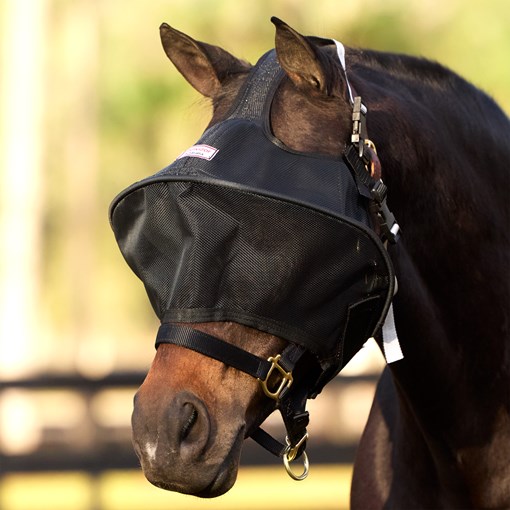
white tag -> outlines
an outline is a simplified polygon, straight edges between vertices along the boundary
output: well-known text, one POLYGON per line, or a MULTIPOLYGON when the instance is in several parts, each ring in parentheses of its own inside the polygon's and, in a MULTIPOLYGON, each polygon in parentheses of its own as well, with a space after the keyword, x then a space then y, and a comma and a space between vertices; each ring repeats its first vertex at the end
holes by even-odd
POLYGON ((193 157, 207 160, 209 161, 213 159, 219 150, 211 146, 207 145, 196 145, 191 147, 176 158, 179 159, 186 157, 193 157))
POLYGON ((346 62, 345 59, 345 48, 341 42, 334 40, 333 41, 336 45, 338 57, 344 71, 347 86, 349 95, 349 98, 352 105, 354 101, 352 90, 347 76, 346 62))
POLYGON ((382 329, 383 341, 383 348, 385 357, 388 364, 400 360, 404 358, 398 338, 394 319, 393 306, 391 303, 382 329))

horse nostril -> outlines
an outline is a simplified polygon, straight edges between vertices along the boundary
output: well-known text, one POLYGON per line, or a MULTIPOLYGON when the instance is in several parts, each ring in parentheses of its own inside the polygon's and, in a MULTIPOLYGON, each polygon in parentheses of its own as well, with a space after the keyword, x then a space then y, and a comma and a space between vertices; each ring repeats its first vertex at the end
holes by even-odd
POLYGON ((183 416, 184 422, 180 432, 180 440, 181 442, 185 441, 196 422, 198 417, 198 412, 195 406, 191 402, 186 402, 183 406, 183 416))
POLYGON ((204 454, 210 444, 212 428, 211 427, 210 417, 205 403, 195 395, 189 392, 183 391, 176 395, 169 409, 169 416, 168 437, 171 442, 180 453, 182 459, 195 459, 204 454))

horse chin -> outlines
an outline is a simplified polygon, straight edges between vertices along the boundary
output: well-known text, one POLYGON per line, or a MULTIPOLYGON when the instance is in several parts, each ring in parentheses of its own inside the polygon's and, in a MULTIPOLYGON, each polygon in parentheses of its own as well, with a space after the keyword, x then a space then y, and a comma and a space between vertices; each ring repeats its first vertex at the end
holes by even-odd
POLYGON ((243 427, 237 434, 226 455, 220 462, 212 465, 206 460, 187 465, 181 470, 181 475, 176 478, 176 471, 169 465, 163 470, 155 471, 142 460, 142 468, 148 481, 157 487, 162 489, 203 498, 215 498, 229 491, 236 481, 239 467, 241 451, 245 436, 243 427))
POLYGON ((237 448, 238 452, 231 452, 220 466, 211 483, 203 490, 195 494, 196 496, 204 498, 212 498, 220 496, 230 490, 233 486, 237 478, 242 442, 240 444, 237 448))
POLYGON ((241 429, 234 441, 229 452, 221 464, 209 485, 203 490, 195 493, 196 496, 204 498, 212 498, 217 497, 229 491, 236 481, 240 462, 241 451, 245 436, 244 435, 244 429, 241 429))

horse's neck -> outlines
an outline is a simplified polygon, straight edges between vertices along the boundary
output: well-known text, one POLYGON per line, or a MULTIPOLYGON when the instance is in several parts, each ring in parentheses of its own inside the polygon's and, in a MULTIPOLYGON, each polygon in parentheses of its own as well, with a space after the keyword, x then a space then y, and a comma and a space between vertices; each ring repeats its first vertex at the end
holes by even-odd
MULTIPOLYGON (((509 155, 510 140, 506 134, 506 147, 500 142, 501 129, 495 129, 481 120, 477 138, 473 129, 466 130, 462 125, 473 121, 453 110, 450 116, 442 111, 435 112, 431 109, 433 124, 422 123, 423 133, 416 139, 415 146, 407 148, 409 160, 407 169, 394 162, 388 166, 389 176, 390 202, 402 224, 404 250, 393 254, 402 279, 412 277, 407 285, 401 284, 403 292, 410 291, 409 302, 418 294, 418 303, 429 302, 431 313, 441 329, 442 345, 436 343, 433 348, 453 350, 471 376, 490 377, 489 368, 500 372, 503 355, 510 356, 508 339, 510 315, 508 304, 510 299, 510 285, 508 279, 510 240, 508 232, 509 210, 507 199, 509 173, 506 165, 509 155), (445 129, 437 128, 432 139, 430 131, 434 124, 445 129), (479 145, 479 140, 483 135, 484 143, 479 145)), ((418 309, 414 314, 421 317, 424 310, 418 309)), ((414 126, 420 126, 420 117, 414 121, 414 126)), ((410 126, 413 121, 408 118, 405 122, 410 126)), ((507 132, 510 126, 505 118, 507 132)))
POLYGON ((405 358, 391 366, 399 401, 397 422, 399 426, 394 433, 395 459, 401 455, 400 446, 406 450, 426 446, 432 461, 417 456, 415 461, 435 466, 436 475, 442 487, 448 491, 449 486, 467 484, 466 493, 478 493, 477 501, 494 502, 496 508, 510 496, 506 490, 510 467, 508 460, 510 453, 510 440, 508 339, 500 336, 498 319, 491 317, 481 295, 479 303, 474 295, 456 295, 457 282, 451 281, 452 291, 440 299, 421 276, 406 250, 404 239, 393 255, 399 279, 399 291, 395 299, 395 314, 397 327, 405 358), (476 328, 486 329, 485 334, 477 335, 476 328), (446 307, 443 303, 449 299, 452 306, 446 307), (469 301, 475 301, 473 313, 469 301))
MULTIPOLYGON (((402 244, 390 250, 399 280, 399 292, 395 299, 395 318, 406 360, 391 368, 401 397, 412 411, 419 427, 434 445, 441 444, 459 459, 469 446, 472 464, 487 458, 499 438, 509 438, 510 318, 510 286, 508 280, 508 209, 504 184, 508 182, 504 161, 508 160, 508 150, 495 141, 502 132, 487 133, 482 147, 463 132, 462 115, 455 111, 457 118, 449 121, 444 112, 434 115, 433 109, 430 116, 436 123, 436 131, 431 140, 432 126, 418 117, 413 123, 412 114, 399 120, 412 132, 401 132, 402 144, 398 145, 398 133, 382 144, 384 148, 380 153, 390 190, 390 204, 403 228, 402 244), (384 161, 384 150, 403 155, 400 159, 384 161), (405 147, 405 140, 416 134, 414 145, 405 147)), ((499 125, 508 128, 508 122, 499 114, 499 125)), ((479 133, 492 128, 487 125, 479 133)))

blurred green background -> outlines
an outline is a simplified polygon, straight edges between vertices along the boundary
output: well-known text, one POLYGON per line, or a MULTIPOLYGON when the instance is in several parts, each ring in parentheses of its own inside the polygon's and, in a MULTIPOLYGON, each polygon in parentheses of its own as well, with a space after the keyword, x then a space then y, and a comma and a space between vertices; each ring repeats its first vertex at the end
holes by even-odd
MULTIPOLYGON (((336 38, 346 45, 409 53, 440 61, 492 95, 506 111, 510 111, 510 3, 506 0, 313 0, 151 0, 0 0, 0 380, 50 373, 75 373, 98 378, 117 370, 146 370, 153 356, 153 342, 157 325, 143 288, 121 258, 108 223, 107 209, 114 196, 129 184, 161 169, 196 140, 209 120, 210 106, 189 86, 166 59, 159 40, 158 26, 164 21, 198 39, 221 46, 238 56, 252 62, 273 45, 274 30, 269 17, 275 14, 305 34, 336 38)), ((19 423, 41 420, 39 408, 13 394, 0 396, 0 447, 6 454, 28 452, 37 446, 37 433, 33 438, 19 423)), ((131 393, 115 401, 129 420, 131 393)), ((70 414, 78 409, 69 405, 70 414)))

